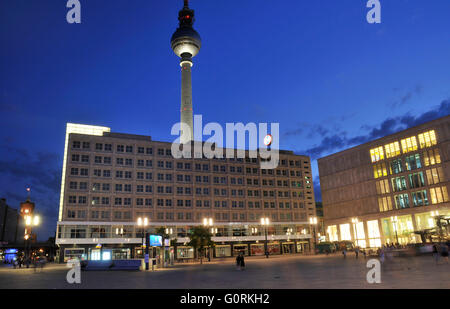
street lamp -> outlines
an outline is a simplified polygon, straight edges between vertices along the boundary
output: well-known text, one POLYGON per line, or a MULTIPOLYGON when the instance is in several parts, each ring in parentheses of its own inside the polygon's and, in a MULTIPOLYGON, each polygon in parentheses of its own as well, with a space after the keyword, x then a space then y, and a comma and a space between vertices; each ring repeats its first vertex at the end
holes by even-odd
POLYGON ((398 220, 397 216, 391 216, 391 221, 392 221, 395 232, 396 238, 396 243, 399 244, 398 238, 397 227, 398 220))
MULTIPOLYGON (((28 215, 24 215, 25 227, 24 235, 25 245, 26 250, 25 251, 25 259, 28 259, 30 254, 31 248, 31 244, 30 239, 32 235, 32 227, 35 226, 39 225, 40 221, 40 220, 39 216, 28 215)), ((25 212, 28 213, 28 211, 25 212)))
POLYGON ((435 224, 438 229, 439 237, 439 244, 441 241, 441 236, 442 232, 441 228, 441 224, 439 216, 439 212, 437 211, 432 211, 431 213, 431 217, 433 217, 435 221, 435 224))
POLYGON ((142 234, 142 248, 144 245, 144 230, 145 232, 146 243, 145 248, 145 269, 148 270, 149 270, 149 237, 148 233, 145 229, 148 225, 148 219, 147 217, 141 218, 140 216, 137 220, 137 225, 141 227, 143 227, 142 234))
MULTIPOLYGON (((312 225, 313 229, 314 245, 314 250, 316 246, 316 237, 315 226, 316 226, 318 222, 317 217, 313 216, 309 218, 310 225, 310 229, 312 225)), ((311 250, 312 252, 312 247, 311 250)))
MULTIPOLYGON (((213 226, 213 218, 209 217, 210 218, 204 218, 203 221, 203 226, 206 227, 211 227, 211 232, 213 235, 213 232, 217 233, 217 229, 215 229, 211 226, 213 226)), ((208 260, 209 262, 211 259, 211 246, 210 245, 208 249, 209 253, 208 260)))
POLYGON ((264 217, 262 218, 261 219, 261 225, 265 226, 264 227, 265 237, 265 243, 264 248, 265 246, 265 254, 267 259, 269 256, 267 241, 267 225, 269 225, 269 219, 268 217, 264 217))
POLYGON ((358 236, 357 229, 358 229, 357 225, 359 222, 358 218, 352 218, 351 220, 354 226, 355 236, 356 239, 355 240, 357 248, 359 246, 358 241, 358 236))

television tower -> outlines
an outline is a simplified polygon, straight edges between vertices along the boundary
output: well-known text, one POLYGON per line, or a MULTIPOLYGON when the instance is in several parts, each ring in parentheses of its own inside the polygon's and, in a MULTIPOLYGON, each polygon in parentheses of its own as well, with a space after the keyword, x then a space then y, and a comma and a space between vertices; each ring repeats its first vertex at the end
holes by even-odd
POLYGON ((193 141, 193 120, 192 97, 191 72, 191 68, 193 64, 192 58, 198 54, 201 46, 201 39, 198 33, 193 29, 194 17, 194 11, 189 8, 188 4, 188 0, 184 0, 184 5, 183 9, 179 11, 178 18, 179 22, 179 26, 172 36, 171 41, 171 47, 176 55, 180 57, 181 75, 181 109, 180 113, 181 118, 180 122, 186 124, 190 130, 189 134, 186 132, 181 132, 180 143, 187 143, 193 141))

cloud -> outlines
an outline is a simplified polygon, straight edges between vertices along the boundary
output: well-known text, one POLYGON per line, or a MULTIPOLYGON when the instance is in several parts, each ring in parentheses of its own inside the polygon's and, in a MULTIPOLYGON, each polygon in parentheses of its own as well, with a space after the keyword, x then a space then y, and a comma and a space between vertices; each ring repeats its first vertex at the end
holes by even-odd
POLYGON ((300 124, 300 128, 295 129, 288 131, 283 134, 284 137, 297 136, 299 136, 303 134, 308 138, 312 138, 317 135, 321 137, 325 136, 329 131, 330 130, 321 125, 313 125, 305 123, 302 124, 300 124))
MULTIPOLYGON (((392 107, 400 106, 403 105, 412 99, 415 95, 419 95, 421 94, 423 90, 423 86, 419 84, 418 84, 412 89, 411 89, 404 94, 396 101, 392 104, 392 107)), ((395 87, 394 91, 398 91, 400 89, 396 88, 395 87)))
POLYGON ((386 136, 424 123, 450 114, 450 98, 441 102, 442 103, 433 109, 418 116, 414 116, 409 113, 402 116, 392 117, 387 118, 379 125, 371 128, 367 126, 363 127, 370 130, 367 134, 348 138, 346 132, 324 136, 320 143, 317 145, 308 149, 298 152, 304 154, 311 156, 312 159, 316 159, 320 156, 328 153, 368 142, 378 138, 386 136))

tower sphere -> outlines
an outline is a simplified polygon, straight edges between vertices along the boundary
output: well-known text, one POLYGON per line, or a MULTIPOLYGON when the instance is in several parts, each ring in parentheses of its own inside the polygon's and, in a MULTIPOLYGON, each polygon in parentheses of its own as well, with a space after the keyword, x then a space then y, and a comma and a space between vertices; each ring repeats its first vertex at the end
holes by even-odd
POLYGON ((194 11, 190 9, 188 5, 188 1, 184 1, 184 5, 183 9, 179 11, 179 26, 172 36, 171 39, 171 47, 176 55, 180 57, 184 54, 190 54, 184 56, 192 57, 196 56, 200 50, 201 44, 201 39, 199 34, 193 29, 194 17, 194 11))
POLYGON ((198 33, 193 28, 183 27, 179 27, 172 36, 171 41, 171 46, 175 54, 180 57, 184 53, 189 53, 193 57, 197 55, 201 47, 201 39, 198 33))

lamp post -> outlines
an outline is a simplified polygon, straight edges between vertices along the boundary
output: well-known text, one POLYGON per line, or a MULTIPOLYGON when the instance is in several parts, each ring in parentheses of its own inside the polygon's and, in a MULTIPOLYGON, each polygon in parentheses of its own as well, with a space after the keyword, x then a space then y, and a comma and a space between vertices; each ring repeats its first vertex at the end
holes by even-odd
MULTIPOLYGON (((213 224, 213 220, 210 216, 209 218, 204 218, 203 221, 203 226, 206 227, 211 227, 211 232, 216 231, 217 234, 217 228, 215 231, 213 227, 212 228, 213 224)), ((208 249, 209 253, 208 260, 209 262, 211 259, 211 246, 209 246, 208 249)))
MULTIPOLYGON (((314 250, 315 251, 316 244, 316 240, 315 227, 316 226, 318 221, 317 218, 318 217, 312 216, 314 217, 310 217, 309 219, 310 225, 310 229, 312 226, 313 232, 313 236, 314 250)), ((313 250, 312 247, 310 251, 312 251, 313 250)))
MULTIPOLYGON (((31 258, 30 257, 31 245, 30 238, 32 238, 32 226, 36 226, 40 224, 40 220, 39 216, 35 216, 31 214, 32 215, 26 215, 24 216, 25 226, 24 237, 26 250, 25 251, 25 259, 31 258)), ((27 264, 27 268, 28 266, 30 264, 27 264)))
POLYGON ((397 216, 391 216, 391 221, 392 221, 395 232, 396 238, 396 243, 399 244, 398 238, 397 227, 398 220, 397 216))
POLYGON ((265 248, 265 252, 266 258, 269 258, 268 246, 267 241, 267 225, 269 225, 269 219, 268 217, 264 217, 262 218, 261 219, 261 225, 264 226, 265 238, 265 242, 264 246, 265 248))
POLYGON ((137 225, 141 227, 142 227, 142 248, 144 245, 144 230, 145 232, 145 239, 146 237, 145 244, 145 269, 148 270, 149 270, 149 236, 147 231, 145 230, 148 225, 148 219, 147 217, 141 218, 140 216, 137 220, 137 225))
POLYGON ((432 211, 431 214, 431 218, 432 216, 435 220, 436 227, 438 228, 439 240, 439 244, 441 241, 441 224, 439 216, 439 212, 437 211, 432 211))
POLYGON ((357 225, 359 222, 358 218, 352 218, 351 220, 354 226, 355 236, 355 241, 357 248, 359 245, 358 240, 357 225))

